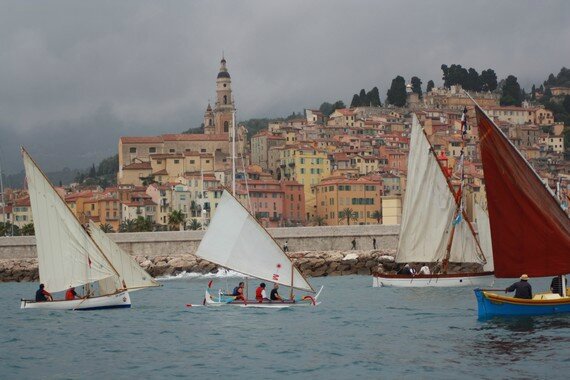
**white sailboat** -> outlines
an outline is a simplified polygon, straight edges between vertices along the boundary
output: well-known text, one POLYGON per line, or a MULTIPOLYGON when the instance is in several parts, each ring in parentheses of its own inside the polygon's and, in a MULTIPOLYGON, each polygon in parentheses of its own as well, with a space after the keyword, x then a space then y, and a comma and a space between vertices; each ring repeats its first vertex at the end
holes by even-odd
MULTIPOLYGON (((485 257, 471 225, 459 204, 452 186, 445 174, 428 139, 415 114, 413 118, 408 165, 408 180, 406 188, 398 249, 395 259, 397 263, 427 263, 437 267, 442 267, 449 263, 485 263, 485 257)), ((474 286, 488 284, 493 281, 492 271, 478 273, 461 273, 449 274, 441 273, 426 275, 380 274, 373 275, 373 286, 417 287, 430 286, 441 287, 464 286, 474 286)))
POLYGON ((129 254, 123 251, 91 222, 91 235, 84 229, 70 209, 26 151, 22 147, 22 153, 34 221, 40 280, 48 291, 54 293, 66 290, 73 287, 84 286, 87 294, 85 298, 69 300, 57 300, 46 302, 37 302, 33 300, 21 299, 21 308, 30 308, 59 310, 86 310, 130 307, 131 303, 128 291, 159 285, 154 279, 139 266, 129 254), (92 293, 98 289, 97 296, 92 293))
MULTIPOLYGON (((275 241, 248 211, 228 191, 224 190, 214 216, 196 252, 197 256, 223 267, 254 278, 310 293, 316 293, 313 288, 275 241)), ((225 295, 221 290, 215 295, 206 290, 204 305, 209 306, 234 305, 246 307, 280 308, 301 305, 317 305, 322 286, 318 293, 314 296, 307 296, 281 301, 235 300, 235 297, 225 295)))

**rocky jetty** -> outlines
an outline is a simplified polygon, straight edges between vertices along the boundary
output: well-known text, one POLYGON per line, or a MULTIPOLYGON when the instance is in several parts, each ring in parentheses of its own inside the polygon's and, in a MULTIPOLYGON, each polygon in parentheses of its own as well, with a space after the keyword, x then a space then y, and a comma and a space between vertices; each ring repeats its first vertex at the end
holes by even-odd
MULTIPOLYGON (((319 252, 313 251, 288 253, 303 274, 312 277, 350 275, 354 274, 363 275, 369 275, 373 273, 381 273, 394 269, 394 250, 353 251, 325 251, 319 252)), ((215 273, 218 269, 217 265, 189 254, 188 255, 166 256, 134 256, 138 263, 150 274, 154 277, 169 276, 175 275, 185 272, 204 273, 215 273)), ((28 259, 18 259, 0 260, 0 282, 8 282, 39 281, 37 259, 28 259)))

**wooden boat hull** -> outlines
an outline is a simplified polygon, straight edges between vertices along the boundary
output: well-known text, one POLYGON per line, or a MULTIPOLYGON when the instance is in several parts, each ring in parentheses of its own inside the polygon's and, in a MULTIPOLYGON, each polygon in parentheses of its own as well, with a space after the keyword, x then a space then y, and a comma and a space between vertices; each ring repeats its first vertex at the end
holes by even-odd
POLYGON ((31 300, 21 300, 21 309, 34 309, 57 310, 95 310, 117 308, 131 308, 131 301, 128 292, 124 291, 119 293, 85 299, 65 300, 59 300, 43 302, 38 302, 31 300))
POLYGON ((495 316, 518 316, 543 315, 565 313, 570 313, 570 297, 561 297, 555 294, 538 294, 532 299, 519 299, 481 290, 480 288, 474 290, 478 305, 478 314, 479 318, 483 318, 495 316))
POLYGON ((495 278, 492 272, 482 272, 480 273, 470 273, 426 275, 417 275, 413 276, 396 274, 392 275, 388 274, 379 274, 373 276, 373 287, 450 287, 473 286, 489 286, 493 283, 495 278))
POLYGON ((289 300, 279 301, 264 300, 262 303, 254 299, 245 301, 240 300, 236 300, 231 296, 217 294, 213 295, 207 290, 205 291, 204 306, 216 307, 223 306, 233 306, 245 308, 256 308, 279 309, 302 306, 317 306, 321 303, 318 300, 323 288, 322 286, 315 296, 306 296, 297 298, 293 301, 289 300))

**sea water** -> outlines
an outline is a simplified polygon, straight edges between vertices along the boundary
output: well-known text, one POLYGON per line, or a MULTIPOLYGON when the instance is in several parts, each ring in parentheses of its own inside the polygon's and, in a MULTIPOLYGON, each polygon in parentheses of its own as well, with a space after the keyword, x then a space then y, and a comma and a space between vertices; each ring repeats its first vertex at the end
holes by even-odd
MULTIPOLYGON (((19 309, 19 298, 34 296, 38 283, 0 283, 0 379, 76 379, 169 378, 173 377, 202 379, 219 378, 275 379, 284 378, 339 379, 364 378, 479 378, 486 379, 509 378, 568 378, 570 371, 570 315, 518 318, 498 318, 482 321, 477 319, 476 300, 471 288, 428 288, 416 289, 372 288, 370 276, 331 277, 310 279, 315 288, 324 285, 320 306, 272 310, 262 309, 187 307, 190 303, 201 303, 208 279, 189 276, 162 282, 164 287, 131 292, 132 308, 102 311, 48 311, 19 309)), ((214 279, 213 288, 235 286, 239 278, 214 279)), ((547 288, 547 280, 530 280, 535 290, 547 288)), ((503 288, 509 284, 500 280, 496 285, 503 288)))

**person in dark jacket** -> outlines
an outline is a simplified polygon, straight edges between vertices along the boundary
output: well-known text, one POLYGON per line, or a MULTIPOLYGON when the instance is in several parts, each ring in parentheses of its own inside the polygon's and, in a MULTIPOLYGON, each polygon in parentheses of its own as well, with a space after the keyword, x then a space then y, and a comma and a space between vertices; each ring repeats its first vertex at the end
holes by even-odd
POLYGON ((504 290, 507 292, 511 292, 515 291, 514 299, 515 298, 528 299, 532 299, 532 288, 528 281, 529 277, 525 273, 520 277, 520 281, 513 284, 504 290))
MULTIPOLYGON (((552 293, 557 294, 561 296, 563 295, 563 288, 562 284, 563 276, 557 276, 552 279, 550 287, 552 293)), ((566 281, 563 282, 566 283, 566 281)))
POLYGON ((40 284, 39 288, 36 292, 35 300, 38 302, 53 301, 53 298, 51 294, 44 289, 45 285, 44 284, 40 284))

